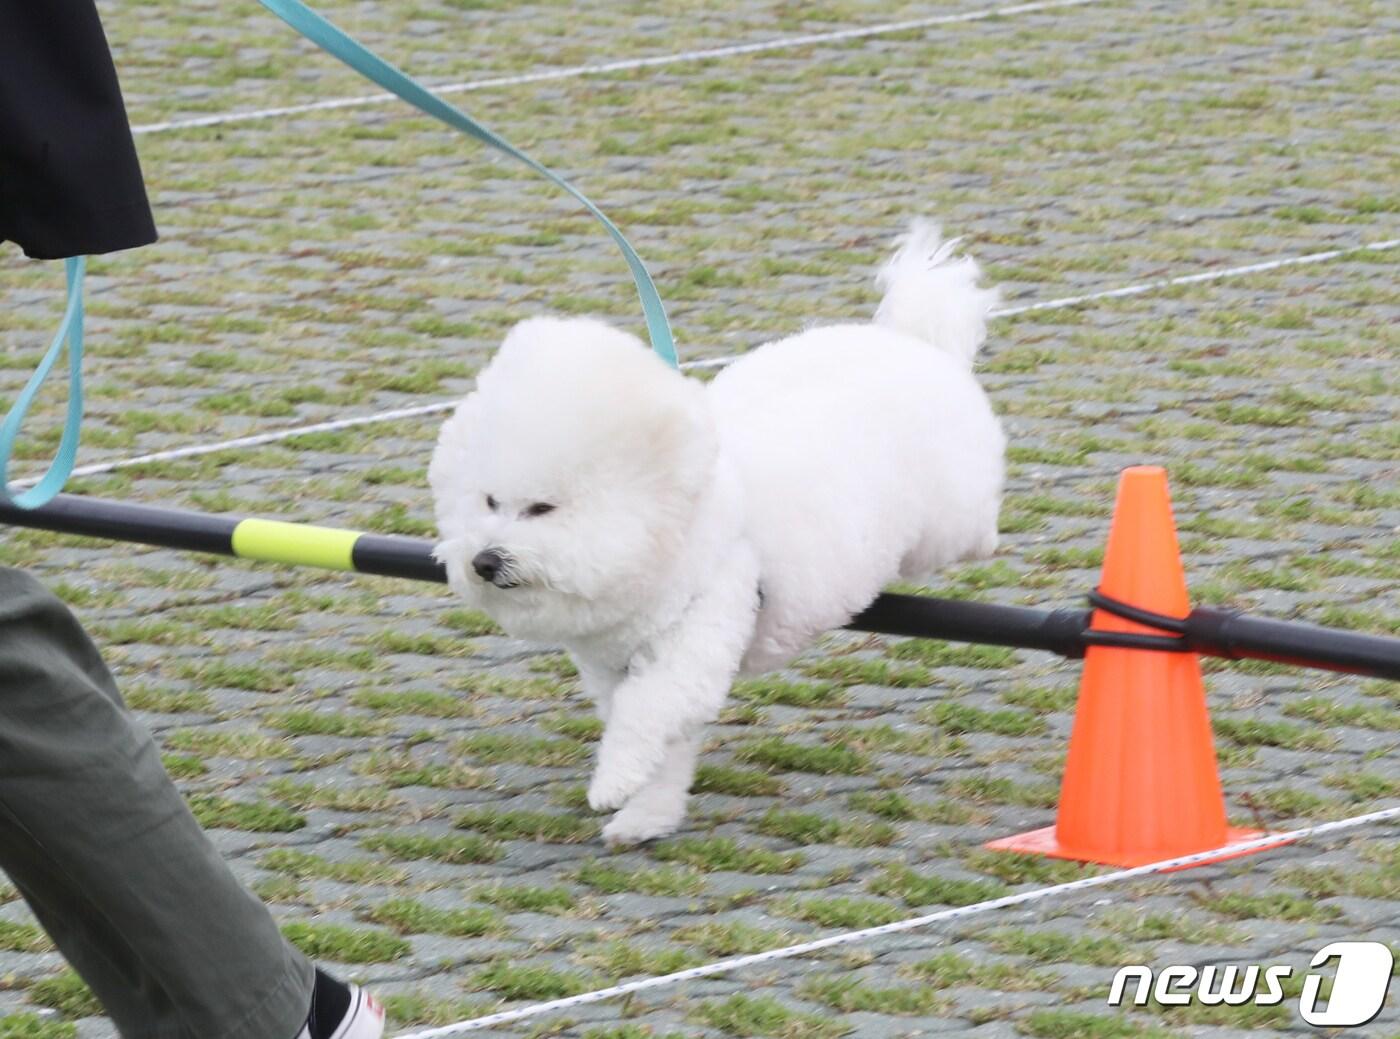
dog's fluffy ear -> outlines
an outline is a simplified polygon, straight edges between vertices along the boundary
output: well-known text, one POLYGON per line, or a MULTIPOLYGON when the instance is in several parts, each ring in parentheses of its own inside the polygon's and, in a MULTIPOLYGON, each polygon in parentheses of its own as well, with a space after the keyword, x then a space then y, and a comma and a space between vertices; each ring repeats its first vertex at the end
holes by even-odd
POLYGON ((644 427, 638 430, 645 435, 649 467, 663 485, 669 484, 689 499, 699 493, 712 478, 718 450, 718 443, 714 423, 701 383, 676 375, 676 392, 666 394, 660 406, 646 414, 644 427))
POLYGON ((479 382, 493 431, 512 429, 515 436, 535 442, 541 455, 575 457, 581 465, 602 460, 635 470, 693 468, 713 462, 715 438, 703 386, 667 365, 636 337, 593 319, 536 318, 515 325, 479 382), (532 416, 530 429, 519 428, 522 414, 532 416), (555 443, 547 445, 536 440, 541 433, 555 443))
POLYGON ((472 448, 466 432, 473 423, 474 415, 479 409, 477 394, 473 393, 464 399, 440 428, 427 471, 428 480, 432 495, 438 532, 442 534, 460 528, 460 515, 465 505, 459 484, 463 474, 469 471, 469 453, 472 448))

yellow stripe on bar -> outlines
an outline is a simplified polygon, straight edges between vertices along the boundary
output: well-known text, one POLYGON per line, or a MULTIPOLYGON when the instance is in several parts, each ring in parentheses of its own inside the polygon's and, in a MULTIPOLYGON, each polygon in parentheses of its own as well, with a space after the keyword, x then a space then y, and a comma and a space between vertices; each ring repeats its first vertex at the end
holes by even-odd
POLYGON ((341 570, 354 570, 352 548, 360 536, 359 532, 270 520, 251 518, 239 522, 232 535, 232 548, 235 555, 247 559, 288 564, 305 565, 341 570))

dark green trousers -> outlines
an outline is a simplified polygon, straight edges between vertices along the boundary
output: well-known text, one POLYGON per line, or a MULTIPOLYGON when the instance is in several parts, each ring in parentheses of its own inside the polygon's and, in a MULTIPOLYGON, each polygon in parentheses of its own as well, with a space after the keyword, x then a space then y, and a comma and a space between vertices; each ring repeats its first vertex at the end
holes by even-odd
POLYGON ((88 983, 125 1039, 293 1039, 304 1022, 310 1002, 314 968, 283 938, 265 906, 237 882, 165 773, 150 733, 130 715, 95 647, 67 608, 27 574, 0 567, 0 864, 69 962, 88 983))

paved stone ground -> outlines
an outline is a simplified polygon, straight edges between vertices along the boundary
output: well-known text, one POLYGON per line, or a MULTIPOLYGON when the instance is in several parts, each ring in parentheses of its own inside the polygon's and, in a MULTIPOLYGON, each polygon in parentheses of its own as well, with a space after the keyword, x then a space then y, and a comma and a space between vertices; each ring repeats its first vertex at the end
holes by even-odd
MULTIPOLYGON (((1083 875, 1082 867, 985 854, 982 840, 1050 822, 1073 704, 1077 668, 1037 654, 839 635, 774 680, 746 684, 714 732, 689 827, 676 840, 619 855, 605 852, 581 796, 596 727, 561 657, 506 640, 437 589, 7 531, 0 560, 42 574, 89 624, 216 842, 303 946, 386 994, 397 1028, 454 1019, 1083 875)), ((1394 128, 1400 24, 1380 2, 1105 3, 707 62, 465 93, 464 103, 601 201, 652 264, 688 359, 729 353, 809 323, 869 314, 872 268, 909 213, 934 213, 966 240, 1014 304, 1398 237, 1394 128)), ((164 237, 154 248, 94 261, 87 460, 108 459, 460 395, 510 321, 549 309, 636 318, 625 268, 592 224, 528 174, 393 106, 144 133, 139 141, 164 237)), ((1117 468, 1140 461, 1167 464, 1195 598, 1360 630, 1400 633, 1396 259, 1392 251, 999 320, 983 371, 1012 437, 1012 475, 997 558, 950 574, 938 592, 997 602, 1070 604, 1094 582, 1117 468)), ((1290 1001, 1279 1008, 1105 1009, 1108 980, 1123 963, 1295 963, 1333 938, 1400 940, 1400 864, 1392 828, 1375 828, 1233 863, 1010 910, 493 1033, 576 1036, 1213 1036, 1305 1033, 1290 1001)), ((348 28, 438 83, 975 9, 975 5, 722 2, 607 5, 423 0, 414 4, 322 4, 348 28)), ((1261 665, 1207 667, 1231 816, 1280 828, 1353 815, 1400 801, 1396 685, 1261 665)), ((420 418, 138 468, 74 485, 92 495, 430 535, 423 473, 437 420, 420 418)), ((103 6, 136 124, 366 93, 367 86, 297 43, 254 3, 160 2, 103 6)), ((9 889, 0 919, 0 1036, 113 1035, 9 889)), ((0 389, 11 396, 45 342, 60 292, 57 267, 9 260, 1 271, 0 389)), ((56 443, 56 397, 31 422, 30 458, 56 443)), ((1400 1035, 1393 1004, 1367 1034, 1400 1035)))

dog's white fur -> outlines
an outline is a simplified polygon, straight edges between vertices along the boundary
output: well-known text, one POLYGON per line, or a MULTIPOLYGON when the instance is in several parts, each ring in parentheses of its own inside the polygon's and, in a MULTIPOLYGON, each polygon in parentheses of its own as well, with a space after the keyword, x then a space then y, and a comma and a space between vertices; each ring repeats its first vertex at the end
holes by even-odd
POLYGON ((717 718, 736 673, 780 668, 824 631, 844 625, 896 578, 915 578, 995 549, 1003 472, 1004 436, 971 369, 996 292, 978 287, 979 268, 971 258, 955 258, 934 225, 917 221, 877 278, 884 295, 873 323, 822 327, 760 347, 727 368, 707 387, 672 370, 634 337, 591 319, 536 318, 518 324, 440 434, 429 470, 441 540, 437 550, 454 589, 516 637, 562 644, 571 654, 605 724, 588 802, 597 810, 620 809, 603 832, 610 844, 632 843, 671 833, 681 822, 706 723, 717 718), (486 549, 504 563, 491 582, 473 572, 473 559, 486 549), (555 506, 546 515, 527 512, 537 504, 555 506))

